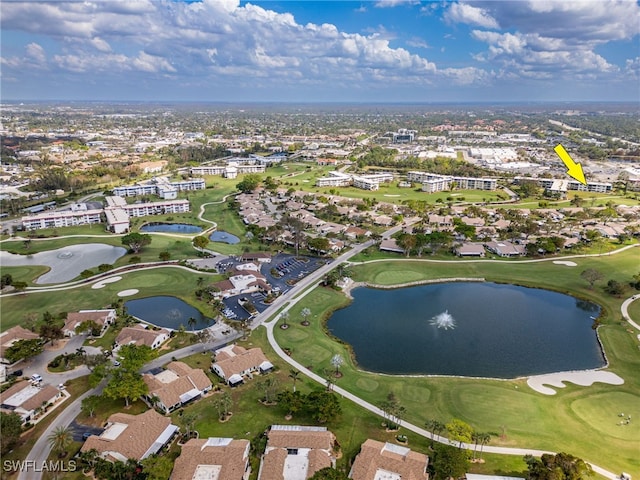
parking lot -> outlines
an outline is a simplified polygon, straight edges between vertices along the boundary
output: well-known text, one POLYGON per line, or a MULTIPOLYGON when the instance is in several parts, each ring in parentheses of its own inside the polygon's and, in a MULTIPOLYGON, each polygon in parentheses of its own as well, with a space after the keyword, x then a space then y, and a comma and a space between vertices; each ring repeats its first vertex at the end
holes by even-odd
MULTIPOLYGON (((326 263, 328 259, 284 254, 277 254, 270 263, 265 263, 261 265, 260 273, 266 277, 267 282, 271 285, 273 292, 278 295, 286 292, 290 289, 300 280, 326 263)), ((238 300, 244 297, 251 301, 258 312, 264 311, 269 305, 264 302, 265 296, 261 291, 248 294, 234 295, 223 300, 224 305, 223 314, 231 320, 243 321, 251 317, 249 312, 239 305, 238 300)), ((217 263, 218 271, 222 272, 229 271, 242 262, 232 256, 217 263)))

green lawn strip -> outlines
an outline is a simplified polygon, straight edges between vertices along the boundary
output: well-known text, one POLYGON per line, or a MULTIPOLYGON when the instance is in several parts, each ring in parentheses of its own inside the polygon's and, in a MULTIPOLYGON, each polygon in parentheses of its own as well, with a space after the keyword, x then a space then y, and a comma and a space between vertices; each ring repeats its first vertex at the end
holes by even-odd
POLYGON ((28 266, 11 266, 13 267, 1 266, 2 274, 11 274, 13 282, 19 281, 26 282, 30 286, 35 285, 32 281, 48 272, 51 268, 44 266, 30 265, 28 266))
MULTIPOLYGON (((621 301, 605 294, 597 287, 592 292, 578 276, 583 268, 594 267, 621 280, 636 269, 632 261, 635 250, 608 257, 577 259, 578 268, 543 263, 527 265, 465 264, 446 265, 399 262, 374 263, 354 268, 360 281, 368 276, 362 270, 381 283, 391 284, 421 273, 423 278, 477 276, 495 280, 533 285, 531 279, 538 279, 539 285, 547 281, 555 288, 594 299, 605 306, 608 325, 599 329, 612 369, 625 379, 623 387, 597 383, 588 388, 570 385, 553 396, 544 396, 529 389, 524 380, 504 381, 446 378, 409 378, 380 375, 358 371, 354 366, 347 347, 330 338, 323 332, 319 321, 334 309, 346 304, 346 299, 338 293, 319 288, 292 309, 289 330, 276 329, 275 333, 280 346, 291 349, 294 358, 318 372, 331 368, 328 361, 334 353, 341 353, 347 360, 342 368, 343 376, 337 384, 375 404, 379 404, 389 391, 394 391, 408 411, 407 419, 420 426, 430 417, 445 422, 454 417, 463 419, 480 431, 495 432, 492 444, 534 448, 570 452, 613 471, 638 469, 638 464, 631 443, 621 438, 614 418, 599 419, 595 426, 574 412, 572 405, 578 399, 581 412, 595 403, 590 397, 616 392, 625 392, 638 402, 640 381, 637 377, 637 360, 629 364, 629 357, 637 358, 637 341, 619 320, 619 305, 621 301), (309 307, 314 315, 311 327, 302 327, 294 321, 303 307, 309 307)), ((628 396, 610 398, 613 410, 628 407, 628 396)))
MULTIPOLYGON (((3 456, 2 461, 8 461, 25 460, 37 440, 42 436, 51 433, 48 428, 52 421, 70 404, 79 396, 89 389, 88 381, 88 377, 83 377, 66 382, 65 386, 71 397, 67 399, 41 421, 22 435, 20 445, 15 448, 10 452, 3 456)), ((10 474, 7 472, 3 472, 3 478, 17 478, 17 474, 10 474)))
POLYGON ((125 298, 125 300, 168 294, 175 296, 198 308, 206 315, 210 315, 212 311, 206 303, 197 300, 193 292, 198 288, 197 279, 201 276, 208 282, 213 282, 221 278, 216 275, 212 275, 202 272, 195 272, 175 267, 161 267, 153 269, 134 271, 122 275, 122 279, 116 282, 106 284, 102 289, 92 289, 90 285, 84 285, 74 288, 57 291, 51 291, 32 293, 1 298, 2 318, 2 331, 22 322, 26 314, 32 312, 42 313, 48 311, 56 315, 62 312, 76 311, 82 309, 94 309, 107 308, 118 300, 117 292, 129 289, 137 289, 140 293, 125 298))

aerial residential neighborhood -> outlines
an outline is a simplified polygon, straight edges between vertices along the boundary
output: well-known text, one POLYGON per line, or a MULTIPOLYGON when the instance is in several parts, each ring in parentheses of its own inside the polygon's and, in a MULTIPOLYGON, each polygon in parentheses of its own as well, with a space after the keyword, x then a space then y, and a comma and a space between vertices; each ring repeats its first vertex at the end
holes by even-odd
POLYGON ((421 480, 637 480, 640 474, 640 192, 639 3, 635 0, 544 1, 388 0, 327 2, 218 0, 39 2, 16 0, 2 3, 0 150, 0 471, 1 480, 421 480))

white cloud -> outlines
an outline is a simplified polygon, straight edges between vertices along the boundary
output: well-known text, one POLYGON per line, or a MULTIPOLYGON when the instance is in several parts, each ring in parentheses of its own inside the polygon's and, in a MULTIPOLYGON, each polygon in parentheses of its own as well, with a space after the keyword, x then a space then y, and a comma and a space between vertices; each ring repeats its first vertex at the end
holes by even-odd
POLYGON ((418 37, 412 37, 412 38, 406 41, 407 45, 417 48, 430 48, 430 47, 427 42, 423 39, 418 37))
POLYGON ((421 0, 377 0, 375 3, 375 7, 380 8, 391 8, 399 6, 406 6, 419 5, 421 0))
POLYGON ((496 29, 499 28, 498 22, 484 9, 480 8, 464 3, 453 3, 445 13, 445 19, 455 23, 464 23, 478 26, 486 28, 496 29))
MULTIPOLYGON (((391 47, 388 40, 393 37, 381 25, 375 33, 364 35, 340 31, 334 24, 300 24, 290 13, 280 13, 252 4, 239 5, 239 0, 208 0, 186 3, 163 0, 153 1, 139 0, 126 6, 118 2, 52 2, 35 9, 30 3, 10 3, 3 5, 2 28, 25 31, 52 39, 55 43, 51 67, 76 73, 108 72, 142 72, 159 77, 168 73, 188 81, 200 77, 206 82, 227 82, 244 81, 260 76, 281 86, 287 83, 325 83, 333 80, 388 83, 395 78, 425 83, 439 76, 436 65, 420 55, 413 54, 405 49, 391 47)), ((385 6, 416 3, 391 0, 385 6)), ((426 42, 414 39, 413 46, 426 47, 426 42)))

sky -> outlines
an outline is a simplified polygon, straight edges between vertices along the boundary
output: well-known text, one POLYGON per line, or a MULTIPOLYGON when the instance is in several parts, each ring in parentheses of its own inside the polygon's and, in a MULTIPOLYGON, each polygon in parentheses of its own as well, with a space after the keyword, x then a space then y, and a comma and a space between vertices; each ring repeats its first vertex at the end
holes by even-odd
POLYGON ((232 102, 324 102, 391 103, 613 101, 640 102, 640 3, 636 0, 553 0, 451 1, 387 0, 361 1, 127 0, 73 1, 3 0, 0 12, 0 95, 3 100, 191 101, 232 102))

